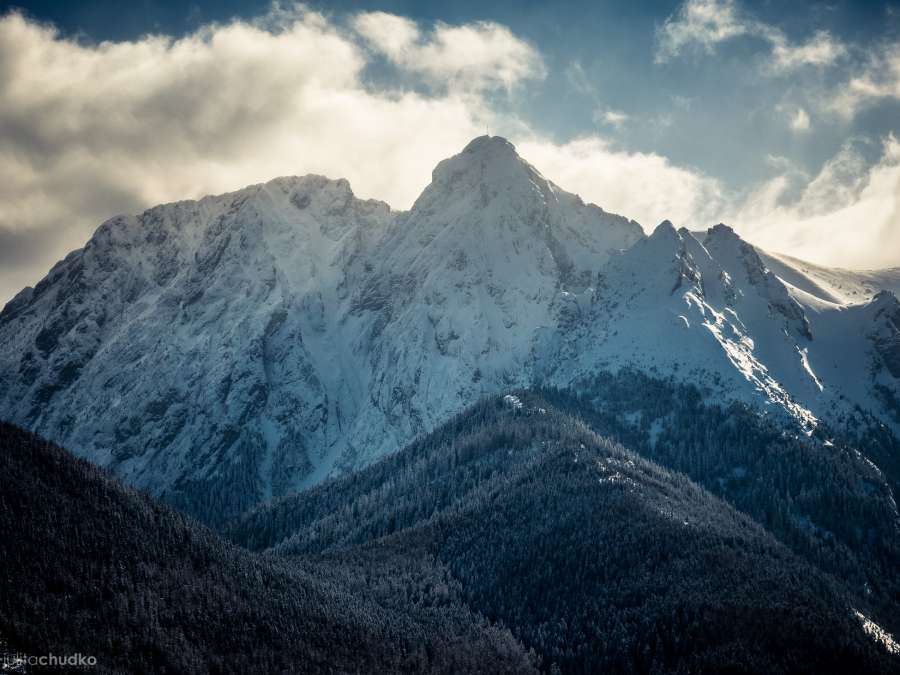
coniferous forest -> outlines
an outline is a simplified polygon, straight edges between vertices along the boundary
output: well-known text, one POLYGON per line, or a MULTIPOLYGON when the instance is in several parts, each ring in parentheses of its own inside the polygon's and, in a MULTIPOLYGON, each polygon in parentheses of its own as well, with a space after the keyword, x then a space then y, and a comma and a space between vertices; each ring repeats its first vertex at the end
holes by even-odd
POLYGON ((899 658, 865 626, 896 627, 896 550, 889 523, 866 510, 866 498, 885 487, 847 447, 785 436, 749 410, 708 408, 678 386, 624 374, 585 384, 578 393, 546 389, 484 399, 432 432, 369 468, 251 510, 223 525, 217 532, 119 483, 105 472, 11 425, 0 425, 0 455, 5 485, 0 495, 1 633, 9 648, 23 653, 76 652, 95 654, 100 672, 328 672, 692 673, 697 672, 895 672, 899 658), (653 420, 666 416, 693 422, 658 432, 653 420), (827 496, 809 488, 829 484, 827 496))

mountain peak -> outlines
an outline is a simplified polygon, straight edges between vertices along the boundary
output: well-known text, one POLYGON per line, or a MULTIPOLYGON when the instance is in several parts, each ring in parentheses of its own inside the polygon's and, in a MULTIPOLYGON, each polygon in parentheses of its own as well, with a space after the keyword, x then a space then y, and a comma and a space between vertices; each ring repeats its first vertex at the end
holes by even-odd
POLYGON ((704 246, 708 248, 714 257, 725 259, 725 256, 746 258, 751 265, 762 273, 765 268, 754 247, 742 239, 732 227, 720 223, 708 229, 703 242, 704 246))
POLYGON ((480 175, 482 179, 489 181, 493 178, 517 176, 539 176, 539 172, 518 155, 514 145, 504 138, 497 136, 485 136, 475 138, 467 144, 461 153, 438 164, 436 175, 443 165, 449 166, 453 175, 462 172, 474 171, 480 175))
POLYGON ((543 202, 552 199, 555 191, 541 174, 518 154, 510 142, 500 136, 481 136, 474 139, 458 154, 440 162, 433 171, 431 184, 419 198, 428 200, 435 193, 458 200, 462 194, 478 194, 482 209, 498 193, 513 194, 512 201, 538 199, 543 202))
POLYGON ((878 304, 890 306, 894 306, 900 303, 900 301, 894 292, 888 289, 884 289, 879 291, 872 297, 871 304, 878 304))
POLYGON ((707 230, 707 238, 718 238, 727 239, 740 238, 735 232, 733 228, 723 223, 719 223, 707 230))
POLYGON ((463 150, 463 154, 490 154, 494 155, 501 154, 518 157, 515 146, 506 139, 502 137, 498 136, 483 135, 475 138, 467 144, 463 150))
POLYGON ((649 236, 646 241, 648 245, 654 246, 656 250, 669 252, 680 247, 682 238, 672 223, 668 220, 664 220, 658 225, 649 236))
POLYGON ((670 220, 666 219, 661 222, 655 229, 651 236, 660 236, 671 237, 677 233, 674 226, 670 220))

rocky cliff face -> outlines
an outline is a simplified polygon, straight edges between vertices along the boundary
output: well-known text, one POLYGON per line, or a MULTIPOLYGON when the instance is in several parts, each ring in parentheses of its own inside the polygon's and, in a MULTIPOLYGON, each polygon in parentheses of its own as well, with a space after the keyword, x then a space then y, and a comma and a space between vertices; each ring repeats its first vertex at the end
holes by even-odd
POLYGON ((666 222, 647 238, 638 224, 589 204, 549 182, 502 138, 481 137, 435 169, 432 181, 409 212, 396 213, 383 203, 356 199, 347 183, 315 176, 279 179, 226 195, 156 207, 136 217, 117 217, 103 224, 85 246, 55 266, 40 284, 19 294, 0 314, 0 417, 28 427, 195 513, 213 518, 367 463, 434 426, 481 395, 539 381, 571 386, 593 371, 630 366, 700 384, 713 396, 740 399, 775 411, 808 427, 822 417, 858 404, 890 420, 888 397, 873 394, 873 368, 880 365, 877 386, 896 391, 896 322, 885 298, 852 307, 810 295, 769 270, 755 249, 721 224, 699 238, 666 222))

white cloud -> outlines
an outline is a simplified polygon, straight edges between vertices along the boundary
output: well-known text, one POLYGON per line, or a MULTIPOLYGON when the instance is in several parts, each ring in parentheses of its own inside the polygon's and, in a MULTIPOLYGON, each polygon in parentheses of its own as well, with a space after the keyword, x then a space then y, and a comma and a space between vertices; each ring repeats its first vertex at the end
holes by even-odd
POLYGON ((588 137, 557 145, 540 137, 518 142, 519 151, 553 181, 608 210, 636 219, 648 230, 665 218, 690 229, 704 229, 718 222, 727 222, 749 241, 773 251, 783 252, 826 265, 854 268, 900 266, 900 141, 891 135, 884 140, 881 159, 869 166, 861 151, 862 139, 852 139, 812 177, 797 169, 784 157, 770 157, 770 164, 780 173, 746 194, 733 193, 717 181, 697 171, 674 165, 661 155, 621 152, 599 137, 588 137))
POLYGON ((711 54, 719 43, 749 33, 749 29, 739 13, 733 0, 686 0, 673 16, 669 17, 657 32, 658 48, 656 56, 657 62, 664 62, 676 57, 687 47, 695 46, 711 54))
MULTIPOLYGON (((815 177, 807 183, 800 198, 794 208, 801 217, 826 214, 843 208, 859 199, 862 191, 870 177, 870 170, 862 151, 863 146, 868 144, 864 139, 853 139, 846 141, 836 155, 826 162, 815 177)), ((885 150, 893 143, 889 137, 885 142, 885 150)))
POLYGON ((775 75, 806 66, 826 66, 832 64, 847 53, 846 47, 825 31, 818 31, 808 41, 798 44, 793 44, 779 28, 758 20, 745 13, 734 0, 685 0, 676 13, 667 19, 657 32, 657 45, 656 62, 662 63, 673 59, 689 48, 696 48, 711 55, 720 43, 743 36, 751 36, 768 43, 770 50, 767 70, 775 75))
POLYGON ((597 93, 595 86, 590 80, 581 63, 577 61, 573 61, 568 64, 565 70, 565 76, 570 86, 577 92, 583 95, 595 97, 597 93))
POLYGON ((831 95, 824 105, 848 118, 853 116, 861 107, 881 99, 890 98, 900 100, 900 44, 887 43, 873 46, 869 51, 869 58, 856 75, 850 78, 836 96, 831 95))
POLYGON ((629 120, 629 115, 623 112, 600 107, 595 110, 592 116, 595 124, 604 124, 619 129, 629 120))
MULTIPOLYGON (((6 298, 26 283, 34 283, 55 260, 82 243, 103 219, 120 212, 134 212, 156 203, 234 189, 280 175, 315 173, 348 178, 359 195, 383 198, 398 207, 408 206, 427 182, 435 162, 458 151, 494 117, 481 98, 446 91, 432 95, 370 90, 362 84, 367 52, 348 33, 319 14, 300 9, 279 10, 261 21, 207 26, 180 39, 152 36, 129 42, 82 43, 61 37, 52 27, 38 25, 15 13, 0 17, 0 298, 6 298)), ((457 33, 447 28, 440 43, 446 47, 457 33)))
POLYGON ((353 21, 354 28, 368 43, 370 47, 401 68, 423 75, 431 82, 466 91, 478 91, 490 89, 504 89, 508 91, 525 80, 542 78, 546 75, 543 60, 538 52, 504 26, 491 22, 480 22, 459 26, 437 23, 433 30, 426 34, 410 19, 382 12, 360 13, 353 21))
POLYGON ((722 189, 718 182, 695 171, 673 165, 664 157, 651 153, 630 153, 614 149, 607 140, 590 135, 561 145, 539 137, 526 138, 517 143, 518 151, 546 176, 565 189, 579 194, 586 200, 636 220, 649 230, 666 218, 685 226, 706 226, 717 212, 709 207, 721 203, 722 189))
POLYGON ((802 108, 797 108, 791 117, 790 124, 791 129, 797 132, 805 132, 810 130, 811 124, 809 114, 802 108))
POLYGON ((694 99, 680 95, 671 95, 670 99, 674 107, 686 111, 690 111, 694 104, 694 99))
POLYGON ((600 103, 600 96, 596 87, 588 76, 580 62, 574 61, 568 64, 564 72, 570 87, 579 94, 593 100, 595 107, 592 113, 592 121, 599 126, 609 127, 619 130, 627 123, 630 117, 627 113, 610 108, 600 103))
POLYGON ((774 71, 790 71, 802 66, 828 66, 847 54, 847 48, 835 39, 826 31, 819 31, 807 42, 797 45, 791 44, 781 32, 769 29, 769 39, 772 44, 771 66, 774 71))
POLYGON ((378 50, 388 59, 397 63, 408 61, 416 49, 421 38, 421 31, 415 22, 407 18, 383 12, 372 12, 358 15, 353 21, 353 25, 356 31, 368 41, 373 48, 378 50))
POLYGON ((868 268, 900 265, 900 142, 893 135, 884 139, 881 159, 869 168, 851 141, 840 151, 802 191, 798 199, 786 201, 783 196, 791 189, 791 177, 783 175, 769 181, 751 195, 735 210, 733 219, 739 230, 761 246, 829 265, 854 268, 868 268))

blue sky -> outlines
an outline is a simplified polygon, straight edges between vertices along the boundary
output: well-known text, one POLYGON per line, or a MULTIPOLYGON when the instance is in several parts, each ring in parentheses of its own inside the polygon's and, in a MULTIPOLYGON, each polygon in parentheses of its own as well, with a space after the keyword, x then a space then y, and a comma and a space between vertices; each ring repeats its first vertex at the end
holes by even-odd
MULTIPOLYGON (((862 134, 874 139, 900 127, 900 101, 887 98, 853 119, 817 119, 810 133, 794 134, 788 122, 790 113, 778 114, 777 105, 808 107, 807 93, 849 71, 853 58, 826 73, 814 68, 778 77, 761 77, 759 63, 767 44, 753 35, 726 41, 712 54, 688 50, 684 57, 656 64, 657 30, 682 7, 681 1, 640 2, 613 0, 604 2, 351 2, 307 3, 310 7, 338 17, 361 11, 384 11, 427 23, 441 21, 454 25, 487 20, 504 25, 539 49, 548 67, 548 77, 515 100, 517 112, 559 140, 600 129, 630 149, 662 153, 681 164, 694 165, 737 186, 770 175, 769 154, 784 155, 811 172, 831 158, 850 135, 862 134), (595 120, 598 107, 627 114, 633 122, 615 126, 595 120), (573 68, 579 68, 592 92, 573 84, 573 68)), ((223 22, 235 17, 251 19, 269 11, 270 2, 153 2, 132 2, 126 10, 111 2, 23 2, 6 4, 41 20, 53 22, 67 34, 90 41, 135 39, 152 32, 180 36, 212 21, 223 22)), ((900 32, 900 3, 847 1, 839 2, 746 2, 739 5, 753 18, 781 28, 788 38, 799 43, 824 29, 838 39, 862 47, 880 40, 896 41, 900 32)))
POLYGON ((356 191, 406 209, 428 179, 429 165, 458 150, 466 137, 485 129, 510 137, 527 159, 567 190, 639 220, 648 230, 665 217, 694 228, 725 219, 754 242, 823 263, 857 267, 900 265, 897 207, 900 174, 900 4, 881 2, 742 2, 734 0, 567 2, 345 2, 272 5, 268 2, 134 2, 123 9, 116 3, 77 1, 1 3, 0 54, 13 54, 0 78, 0 153, 12 175, 0 192, 0 299, 39 277, 54 259, 83 242, 102 218, 162 201, 236 188, 284 173, 319 172, 347 176, 356 191), (324 100, 336 114, 319 111, 324 100))

